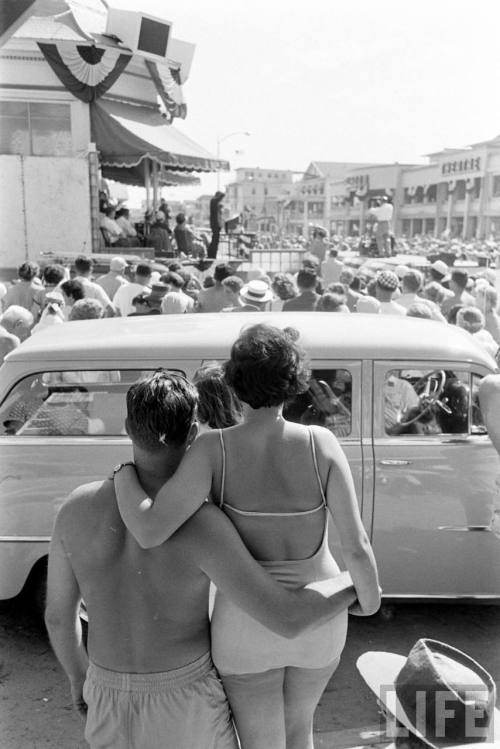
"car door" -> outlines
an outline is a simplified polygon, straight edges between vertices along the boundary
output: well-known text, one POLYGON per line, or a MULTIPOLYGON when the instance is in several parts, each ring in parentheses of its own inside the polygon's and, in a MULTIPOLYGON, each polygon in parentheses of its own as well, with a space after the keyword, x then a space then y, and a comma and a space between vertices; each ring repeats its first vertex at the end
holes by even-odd
MULTIPOLYGON (((19 592, 34 564, 46 555, 56 512, 72 490, 82 484, 103 479, 110 474, 114 465, 132 457, 131 444, 125 431, 126 393, 131 384, 145 374, 155 370, 158 362, 141 362, 141 369, 116 366, 98 370, 84 370, 67 367, 54 371, 38 371, 21 378, 12 388, 0 406, 0 477, 2 488, 0 495, 0 599, 9 598, 19 592)), ((171 369, 184 374, 185 362, 164 362, 171 369)))
MULTIPOLYGON (((364 421, 364 414, 368 412, 363 395, 362 370, 362 362, 353 360, 316 360, 312 364, 308 391, 294 398, 285 405, 284 416, 289 420, 305 424, 317 424, 330 429, 338 438, 349 462, 353 477, 360 510, 368 531, 371 518, 366 514, 371 511, 371 502, 366 510, 363 502, 365 478, 363 452, 362 428, 364 421)), ((338 537, 333 524, 330 534, 330 546, 337 559, 342 562, 338 537)), ((335 507, 331 510, 335 521, 335 507)))
POLYGON ((477 400, 477 384, 486 371, 471 371, 469 365, 448 362, 428 363, 379 361, 374 363, 374 415, 373 438, 374 475, 374 506, 372 540, 385 596, 460 597, 500 597, 500 534, 497 526, 498 516, 496 479, 499 472, 498 458, 482 425, 477 400), (416 396, 415 388, 428 403, 437 395, 445 407, 434 405, 416 421, 412 420, 422 401, 416 396), (445 382, 440 394, 440 373, 445 373, 445 382), (437 374, 430 378, 434 384, 427 385, 431 371, 437 374))

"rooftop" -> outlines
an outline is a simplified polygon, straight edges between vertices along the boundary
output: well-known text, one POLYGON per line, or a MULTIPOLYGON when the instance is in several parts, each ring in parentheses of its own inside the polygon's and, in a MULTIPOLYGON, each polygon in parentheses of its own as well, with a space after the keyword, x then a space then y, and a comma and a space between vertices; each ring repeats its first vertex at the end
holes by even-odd
POLYGON ((131 368, 167 365, 177 360, 227 359, 232 344, 244 326, 262 321, 279 327, 294 326, 300 331, 302 343, 312 359, 363 359, 474 362, 493 370, 496 364, 474 341, 468 333, 454 326, 445 326, 437 322, 412 318, 358 314, 304 313, 280 313, 205 314, 103 319, 98 322, 92 321, 71 322, 34 335, 7 357, 0 371, 0 380, 9 379, 18 363, 24 371, 26 362, 36 362, 42 369, 61 365, 61 361, 69 368, 100 366, 104 362, 117 368, 129 361, 131 368))

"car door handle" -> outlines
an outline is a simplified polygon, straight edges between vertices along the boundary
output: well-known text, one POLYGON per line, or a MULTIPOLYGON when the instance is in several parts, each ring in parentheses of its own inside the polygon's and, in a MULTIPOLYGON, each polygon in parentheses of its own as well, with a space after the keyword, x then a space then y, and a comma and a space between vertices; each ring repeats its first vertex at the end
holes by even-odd
POLYGON ((491 532, 491 527, 484 525, 479 525, 475 526, 459 526, 455 527, 449 526, 442 526, 438 527, 438 530, 460 532, 467 532, 471 531, 478 532, 491 532))
POLYGON ((395 459, 385 459, 379 461, 380 466, 381 465, 390 466, 403 466, 410 465, 411 461, 409 460, 395 459))

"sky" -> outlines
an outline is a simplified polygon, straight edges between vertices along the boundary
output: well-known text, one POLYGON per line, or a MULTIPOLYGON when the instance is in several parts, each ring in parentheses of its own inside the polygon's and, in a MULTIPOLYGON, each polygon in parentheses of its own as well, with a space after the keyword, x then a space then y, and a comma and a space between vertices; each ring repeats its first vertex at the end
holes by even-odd
MULTIPOLYGON (((500 135, 500 46, 498 38, 500 3, 496 0, 337 0, 196 0, 141 0, 140 9, 173 22, 172 36, 197 44, 190 75, 183 89, 188 108, 187 119, 173 124, 215 155, 219 138, 221 156, 234 167, 264 167, 305 171, 312 160, 335 161, 426 163, 425 154, 447 147, 459 147, 500 135)), ((163 189, 166 198, 185 199, 216 190, 216 176, 203 177, 201 187, 163 189)), ((119 0, 119 5, 136 9, 138 0, 119 0)), ((235 174, 222 174, 222 185, 235 174)))

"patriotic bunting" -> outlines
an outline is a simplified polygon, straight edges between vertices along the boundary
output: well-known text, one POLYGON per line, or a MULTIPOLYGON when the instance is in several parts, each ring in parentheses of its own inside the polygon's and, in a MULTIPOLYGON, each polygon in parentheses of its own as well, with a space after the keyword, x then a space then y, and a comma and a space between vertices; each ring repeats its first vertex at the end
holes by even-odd
POLYGON ((176 117, 185 119, 187 114, 187 107, 184 101, 178 71, 162 64, 161 68, 153 61, 145 59, 145 63, 158 93, 166 110, 167 119, 170 123, 176 117))
POLYGON ((132 55, 113 49, 100 49, 93 46, 39 43, 38 45, 48 63, 63 85, 77 98, 87 103, 95 100, 102 96, 116 81, 131 60, 132 55))

